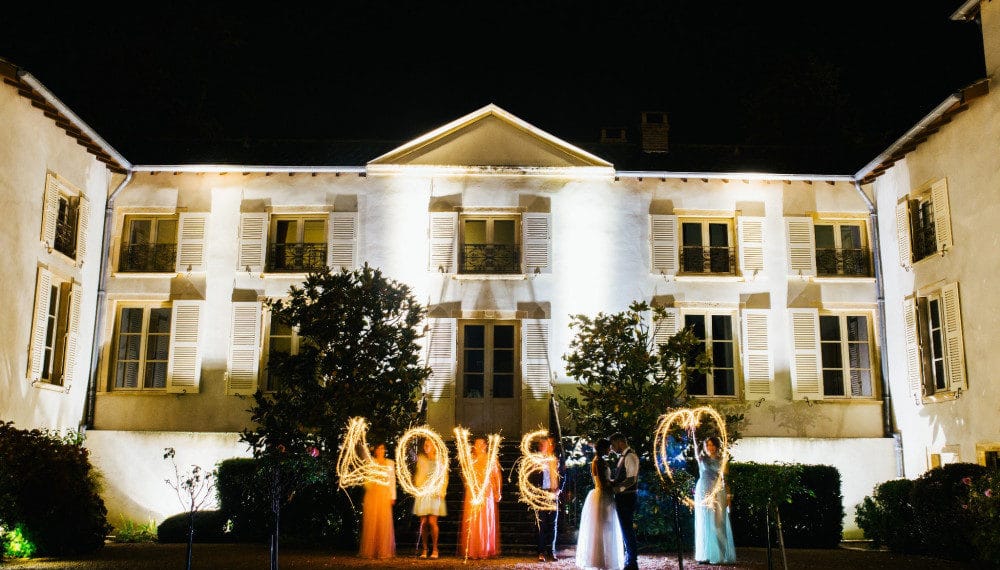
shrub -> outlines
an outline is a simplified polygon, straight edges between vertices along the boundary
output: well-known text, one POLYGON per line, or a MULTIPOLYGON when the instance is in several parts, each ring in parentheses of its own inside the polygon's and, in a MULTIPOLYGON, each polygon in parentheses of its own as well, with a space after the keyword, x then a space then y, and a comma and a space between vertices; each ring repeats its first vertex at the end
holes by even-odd
POLYGON ((259 541, 267 537, 273 523, 268 489, 269 485, 258 475, 257 460, 248 458, 235 458, 222 461, 218 466, 217 489, 220 511, 232 524, 232 537, 238 541, 259 541))
MULTIPOLYGON (((194 543, 209 543, 232 542, 234 537, 228 532, 228 521, 222 512, 217 510, 194 511, 194 543)), ((158 542, 163 543, 187 543, 188 539, 190 512, 183 512, 171 516, 164 520, 157 528, 158 542)))
POLYGON ((865 497, 856 512, 856 521, 866 538, 872 541, 872 546, 876 548, 885 546, 894 551, 901 552, 916 552, 919 548, 919 537, 915 534, 913 505, 910 497, 914 481, 907 479, 897 479, 883 482, 875 487, 872 496, 865 497))
POLYGON ((792 493, 791 502, 781 506, 784 539, 786 545, 803 548, 838 548, 842 539, 844 511, 840 472, 834 467, 827 465, 803 465, 800 480, 803 489, 792 493))
POLYGON ((1000 471, 994 470, 973 481, 969 499, 970 508, 977 521, 977 526, 973 530, 972 541, 977 551, 977 557, 980 562, 988 563, 996 567, 1000 567, 1000 532, 995 531, 1000 528, 1000 471))
POLYGON ((0 423, 0 526, 10 529, 20 526, 24 538, 36 547, 38 555, 54 556, 90 552, 100 548, 111 528, 107 521, 107 510, 98 493, 97 474, 90 463, 88 450, 84 448, 82 436, 73 432, 63 436, 45 431, 16 429, 12 422, 0 423))
POLYGON ((157 526, 152 519, 147 523, 140 523, 124 517, 121 517, 121 523, 115 530, 114 537, 114 541, 118 543, 144 543, 157 541, 157 526))
POLYGON ((955 463, 927 471, 915 480, 911 493, 917 536, 928 554, 956 560, 969 560, 975 557, 975 550, 971 537, 971 530, 976 528, 976 520, 969 508, 969 493, 972 480, 986 474, 986 468, 977 464, 965 463, 955 463))

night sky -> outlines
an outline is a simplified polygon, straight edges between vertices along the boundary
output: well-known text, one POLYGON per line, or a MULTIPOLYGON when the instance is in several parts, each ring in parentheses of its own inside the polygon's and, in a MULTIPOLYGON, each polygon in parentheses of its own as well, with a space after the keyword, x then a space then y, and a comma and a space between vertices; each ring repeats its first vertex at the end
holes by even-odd
POLYGON ((238 149, 258 140, 291 147, 302 141, 405 141, 492 102, 568 142, 597 140, 601 127, 635 127, 641 110, 669 112, 672 146, 727 144, 847 150, 837 160, 843 173, 854 173, 952 92, 984 76, 981 38, 976 24, 948 20, 960 0, 878 0, 827 2, 717 1, 579 2, 538 0, 523 2, 348 2, 333 0, 315 5, 298 2, 270 3, 267 10, 250 10, 243 3, 129 3, 121 11, 82 2, 56 8, 42 1, 3 9, 0 56, 32 73, 131 162, 138 164, 205 162, 204 144, 230 146, 240 160, 238 149))

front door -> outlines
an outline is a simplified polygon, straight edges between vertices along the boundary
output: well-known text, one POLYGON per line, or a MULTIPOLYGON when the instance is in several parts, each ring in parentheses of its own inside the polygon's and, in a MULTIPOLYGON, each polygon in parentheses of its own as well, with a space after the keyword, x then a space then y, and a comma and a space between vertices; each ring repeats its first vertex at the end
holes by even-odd
POLYGON ((474 435, 481 435, 485 433, 501 433, 508 438, 520 435, 520 387, 518 327, 516 321, 459 321, 459 396, 457 403, 456 417, 461 425, 471 430, 474 435))

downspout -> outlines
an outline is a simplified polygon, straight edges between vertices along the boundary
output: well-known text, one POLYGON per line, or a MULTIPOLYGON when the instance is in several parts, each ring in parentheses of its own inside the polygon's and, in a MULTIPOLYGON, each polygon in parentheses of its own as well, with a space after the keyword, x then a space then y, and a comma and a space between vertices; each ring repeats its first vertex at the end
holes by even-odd
POLYGON ((81 427, 81 431, 93 428, 94 422, 98 375, 101 339, 104 333, 107 296, 107 284, 109 275, 110 247, 114 209, 114 203, 120 192, 129 184, 135 171, 129 168, 124 179, 112 192, 106 202, 102 240, 101 259, 93 336, 92 341, 91 365, 81 427))
POLYGON ((882 394, 883 437, 893 438, 897 472, 897 476, 904 477, 904 467, 901 438, 895 426, 891 392, 889 383, 888 360, 885 356, 887 343, 884 278, 883 274, 877 209, 871 198, 864 192, 859 181, 855 179, 853 183, 855 189, 864 202, 869 212, 872 238, 873 265, 876 289, 877 319, 877 335, 882 354, 880 356, 880 383, 882 394))

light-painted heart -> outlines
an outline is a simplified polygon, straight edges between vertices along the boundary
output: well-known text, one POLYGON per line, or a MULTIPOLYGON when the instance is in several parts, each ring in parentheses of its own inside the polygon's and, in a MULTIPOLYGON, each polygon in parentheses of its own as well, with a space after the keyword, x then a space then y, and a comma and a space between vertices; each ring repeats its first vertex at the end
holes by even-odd
MULTIPOLYGON (((660 416, 654 436, 654 451, 656 467, 662 479, 665 476, 673 481, 673 473, 670 468, 669 458, 667 450, 671 432, 678 428, 686 432, 697 429, 706 418, 712 421, 717 425, 721 444, 721 461, 720 472, 724 472, 729 459, 729 448, 725 420, 714 408, 706 406, 695 408, 682 408, 660 416)), ((710 506, 723 486, 723 478, 719 477, 712 488, 700 502, 705 506, 710 506)), ((694 506, 694 501, 686 497, 684 502, 690 506, 694 506)))

